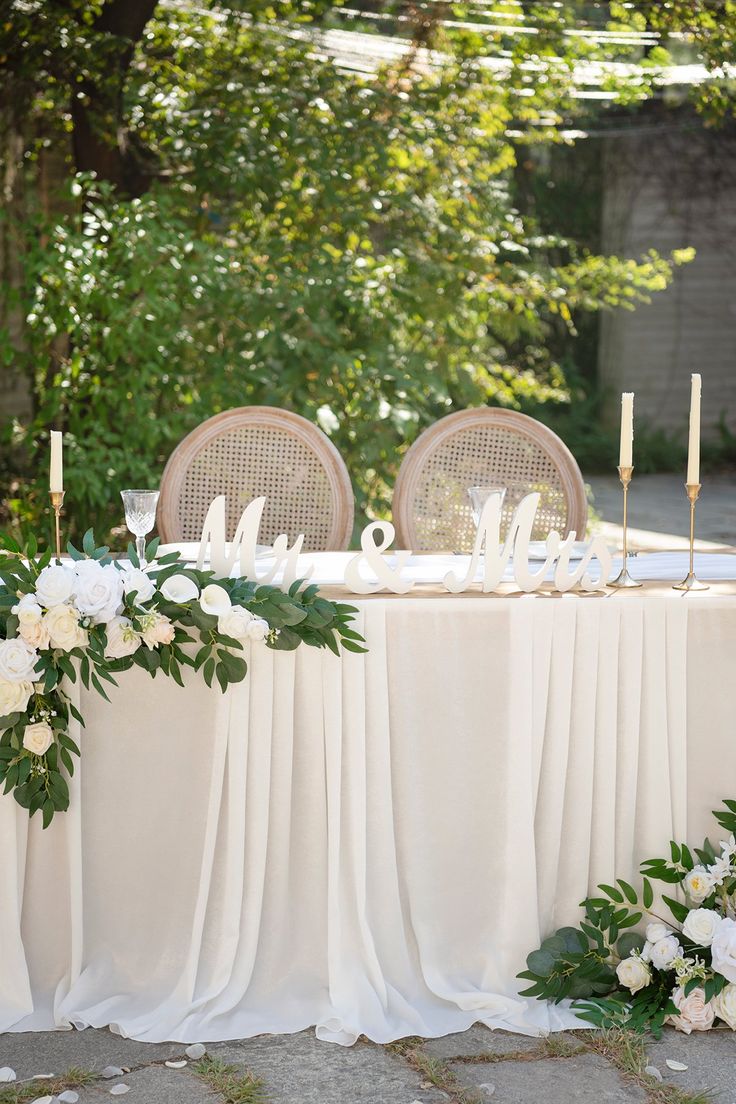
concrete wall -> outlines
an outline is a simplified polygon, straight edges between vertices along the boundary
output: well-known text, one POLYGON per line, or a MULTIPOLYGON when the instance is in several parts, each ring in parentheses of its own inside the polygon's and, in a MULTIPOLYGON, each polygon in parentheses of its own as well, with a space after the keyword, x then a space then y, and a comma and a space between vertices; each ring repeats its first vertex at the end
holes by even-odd
POLYGON ((703 377, 703 436, 714 436, 719 418, 724 414, 730 431, 736 432, 736 136, 704 131, 697 121, 665 120, 649 123, 640 133, 606 137, 604 145, 604 184, 602 252, 635 257, 653 247, 663 254, 690 245, 698 251, 694 261, 677 271, 673 285, 634 312, 618 311, 602 317, 599 350, 600 385, 610 390, 609 418, 617 419, 621 390, 636 391, 636 416, 671 432, 686 429, 691 372, 700 371, 703 377))

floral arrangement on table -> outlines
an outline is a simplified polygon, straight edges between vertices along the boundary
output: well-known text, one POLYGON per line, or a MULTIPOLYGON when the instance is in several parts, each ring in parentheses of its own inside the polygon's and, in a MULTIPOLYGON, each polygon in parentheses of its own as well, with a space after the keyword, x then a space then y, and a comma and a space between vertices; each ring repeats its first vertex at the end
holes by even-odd
POLYGON ((50 551, 37 558, 35 541, 23 550, 11 537, 0 539, 0 782, 31 815, 41 811, 44 828, 70 803, 65 771, 71 776, 80 749, 69 733, 70 717, 84 723, 67 690, 77 677, 107 698, 105 683, 117 685, 113 674, 138 665, 154 676, 160 671, 183 686, 182 668, 201 670, 208 687, 216 680, 223 690, 246 677, 247 663, 241 653, 247 641, 280 650, 292 650, 302 643, 332 650, 364 651, 362 636, 349 626, 356 608, 320 597, 317 586, 295 582, 287 591, 241 578, 213 581, 213 572, 191 569, 174 552, 155 560, 158 539, 147 545, 145 570, 131 544, 127 564, 111 558, 108 547, 96 547, 91 529, 84 537, 82 551, 69 544, 70 561, 52 561, 50 551))
POLYGON ((527 969, 518 976, 534 983, 521 994, 558 1002, 569 997, 578 1016, 601 1027, 625 1026, 638 1032, 649 1030, 658 1038, 665 1022, 686 1033, 708 1030, 719 1022, 736 1031, 736 801, 724 800, 725 811, 714 811, 715 820, 729 835, 717 854, 709 840, 693 852, 684 844, 670 843, 670 859, 647 859, 639 867, 643 877, 641 898, 630 884, 619 878, 616 885, 598 885, 603 896, 586 898, 581 904, 586 916, 577 928, 562 927, 527 958, 527 969), (661 900, 673 919, 665 919, 652 912, 655 901, 652 880, 677 886, 681 901, 662 893, 661 900), (644 935, 631 930, 649 915, 644 935))

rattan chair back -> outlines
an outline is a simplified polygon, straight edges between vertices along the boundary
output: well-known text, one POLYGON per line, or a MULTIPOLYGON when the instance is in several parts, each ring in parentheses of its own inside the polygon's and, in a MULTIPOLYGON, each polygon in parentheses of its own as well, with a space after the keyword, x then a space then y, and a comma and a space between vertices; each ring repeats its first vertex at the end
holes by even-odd
POLYGON ((346 549, 352 532, 354 501, 349 474, 339 452, 321 430, 299 415, 275 408, 256 406, 232 409, 208 419, 180 442, 168 461, 162 479, 158 513, 158 530, 165 543, 199 540, 208 506, 217 495, 227 496, 227 539, 231 539, 244 508, 256 497, 267 496, 258 540, 269 544, 282 532, 292 541, 301 533, 305 534, 304 551, 346 549))
POLYGON ((471 486, 503 486, 507 488, 502 519, 502 537, 520 500, 534 490, 541 494, 533 538, 542 540, 552 528, 566 536, 573 529, 582 540, 587 524, 587 498, 583 479, 573 455, 552 430, 526 415, 505 409, 485 407, 454 413, 443 418, 423 432, 404 457, 396 483, 393 500, 393 518, 399 547, 422 551, 471 551, 476 537, 468 491, 471 486))

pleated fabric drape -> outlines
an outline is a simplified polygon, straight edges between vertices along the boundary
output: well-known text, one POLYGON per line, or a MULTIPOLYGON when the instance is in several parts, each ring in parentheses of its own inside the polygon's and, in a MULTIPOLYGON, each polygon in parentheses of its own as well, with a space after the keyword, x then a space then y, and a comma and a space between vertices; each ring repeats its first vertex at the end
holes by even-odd
POLYGON ((545 933, 578 917, 578 901, 599 882, 634 875, 638 862, 675 838, 700 843, 711 807, 736 787, 736 742, 727 728, 736 706, 736 603, 731 599, 536 597, 366 600, 356 603, 369 654, 335 656, 304 647, 287 654, 252 646, 248 679, 223 695, 190 673, 185 689, 136 669, 121 675, 110 704, 74 686, 86 723, 70 809, 45 831, 9 798, 0 796, 0 1031, 103 1026, 140 1040, 208 1041, 315 1027, 320 1038, 350 1045, 361 1033, 381 1043, 405 1035, 435 1036, 464 1029, 476 1021, 533 1035, 580 1023, 568 1011, 519 998, 515 976, 545 933))

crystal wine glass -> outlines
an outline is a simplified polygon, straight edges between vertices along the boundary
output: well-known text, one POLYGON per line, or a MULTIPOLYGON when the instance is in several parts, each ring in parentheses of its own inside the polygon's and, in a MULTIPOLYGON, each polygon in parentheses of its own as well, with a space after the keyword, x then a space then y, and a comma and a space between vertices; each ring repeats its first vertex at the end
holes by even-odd
POLYGON ((496 486, 473 486, 468 489, 468 495, 470 499, 473 519, 477 530, 479 525, 482 512, 486 502, 490 496, 494 494, 499 496, 499 506, 502 507, 506 492, 506 487, 496 486))
POLYGON ((151 532, 154 526, 159 495, 159 490, 126 489, 120 492, 124 504, 126 524, 129 530, 136 537, 136 552, 142 569, 146 567, 145 551, 147 534, 151 532))

